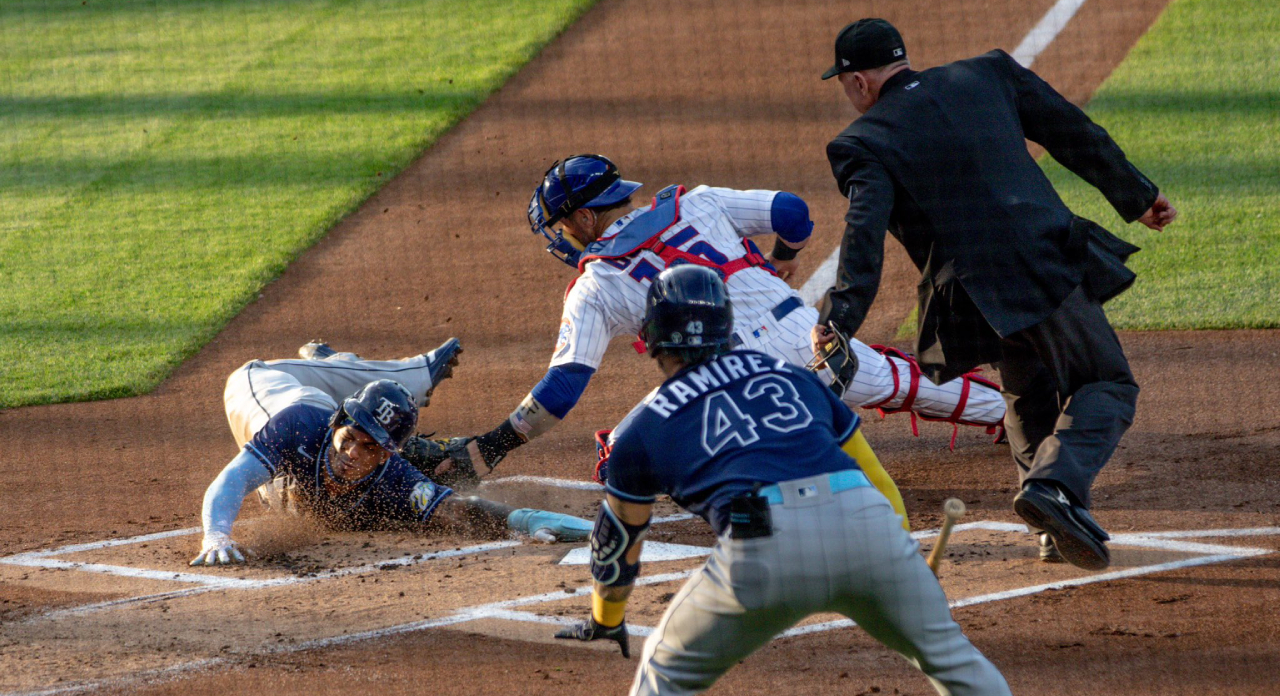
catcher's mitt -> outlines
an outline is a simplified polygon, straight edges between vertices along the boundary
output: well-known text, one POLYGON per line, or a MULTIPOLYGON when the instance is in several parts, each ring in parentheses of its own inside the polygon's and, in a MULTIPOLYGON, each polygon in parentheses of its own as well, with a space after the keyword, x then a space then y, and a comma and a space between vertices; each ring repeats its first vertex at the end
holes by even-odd
POLYGON ((818 373, 829 368, 833 376, 829 386, 837 397, 842 397, 858 370, 859 364, 856 354, 851 350, 848 337, 834 327, 828 327, 835 339, 821 347, 815 357, 806 364, 806 369, 818 373))
POLYGON ((480 478, 467 451, 467 445, 473 438, 463 437, 431 439, 415 434, 400 452, 402 457, 425 475, 435 482, 454 488, 469 488, 478 485, 480 478), (450 470, 437 474, 435 469, 446 460, 452 460, 453 466, 450 470))

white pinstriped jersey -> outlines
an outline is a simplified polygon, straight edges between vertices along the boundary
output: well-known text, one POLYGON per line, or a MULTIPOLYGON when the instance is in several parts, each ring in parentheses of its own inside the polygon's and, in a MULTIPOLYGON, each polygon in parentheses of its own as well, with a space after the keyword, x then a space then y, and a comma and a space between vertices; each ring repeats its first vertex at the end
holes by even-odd
MULTIPOLYGON (((604 259, 590 262, 565 299, 559 335, 550 366, 578 363, 598 369, 611 338, 626 335, 635 336, 639 331, 651 278, 667 266, 660 256, 644 249, 623 259, 604 259)), ((682 237, 676 247, 693 254, 710 253, 705 245, 730 261, 747 255, 741 239, 751 236, 774 233, 771 222, 771 206, 777 191, 728 189, 699 186, 680 197, 679 220, 659 237, 665 244, 678 236, 682 237)), ((726 282, 735 315, 735 331, 747 346, 769 342, 759 333, 772 326, 780 330, 769 311, 788 298, 800 296, 785 282, 762 268, 750 267, 731 275, 726 282)), ((604 238, 615 235, 647 208, 627 214, 605 231, 604 238)), ((802 330, 804 343, 816 316, 802 330)))

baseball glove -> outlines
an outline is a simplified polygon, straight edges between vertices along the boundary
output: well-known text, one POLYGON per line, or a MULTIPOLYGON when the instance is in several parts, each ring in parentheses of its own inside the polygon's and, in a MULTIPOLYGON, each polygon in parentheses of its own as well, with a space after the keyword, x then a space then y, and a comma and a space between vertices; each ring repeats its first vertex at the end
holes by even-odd
POLYGON ((434 482, 454 488, 469 488, 478 485, 480 479, 467 451, 467 445, 473 438, 462 437, 431 439, 415 434, 400 452, 402 457, 434 482), (453 466, 448 470, 437 474, 436 468, 446 460, 452 460, 453 466))

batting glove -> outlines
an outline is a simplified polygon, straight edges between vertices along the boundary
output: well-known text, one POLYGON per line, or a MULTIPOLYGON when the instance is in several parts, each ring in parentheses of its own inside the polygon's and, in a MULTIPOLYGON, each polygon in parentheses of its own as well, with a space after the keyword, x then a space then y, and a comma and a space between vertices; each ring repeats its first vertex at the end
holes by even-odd
POLYGON ((188 565, 193 566, 205 566, 242 564, 246 562, 246 554, 252 553, 246 549, 243 549, 226 534, 219 532, 209 532, 204 537, 201 552, 188 565))
POLYGON ((555 634, 556 639, 574 639, 584 641, 591 641, 605 639, 617 642, 624 658, 630 658, 629 641, 625 621, 614 627, 606 627, 598 623, 593 616, 577 624, 565 628, 555 634))

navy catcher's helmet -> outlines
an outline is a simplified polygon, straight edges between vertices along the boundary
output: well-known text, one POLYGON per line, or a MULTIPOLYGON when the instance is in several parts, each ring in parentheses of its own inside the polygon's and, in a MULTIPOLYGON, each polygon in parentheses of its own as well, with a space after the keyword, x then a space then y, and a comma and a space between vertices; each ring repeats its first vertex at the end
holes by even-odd
POLYGON ((409 390, 395 381, 383 379, 371 382, 343 402, 331 420, 330 427, 334 428, 346 425, 353 425, 372 437, 379 445, 393 453, 398 453, 415 431, 418 417, 418 408, 409 390))
POLYGON ((643 184, 622 179, 615 164, 603 156, 586 154, 572 156, 554 163, 547 171, 542 182, 533 194, 528 209, 528 217, 532 231, 550 240, 547 251, 576 268, 581 251, 552 227, 578 209, 606 207, 622 202, 643 184))
POLYGON ((646 299, 646 310, 640 334, 650 354, 656 354, 656 349, 675 350, 699 350, 710 349, 712 353, 727 350, 732 346, 733 313, 725 284, 715 270, 698 265, 684 264, 665 269, 653 280, 646 299))

